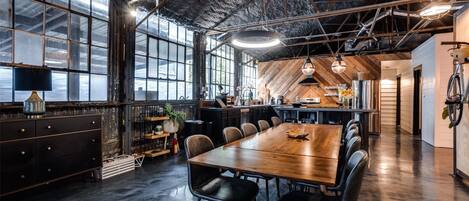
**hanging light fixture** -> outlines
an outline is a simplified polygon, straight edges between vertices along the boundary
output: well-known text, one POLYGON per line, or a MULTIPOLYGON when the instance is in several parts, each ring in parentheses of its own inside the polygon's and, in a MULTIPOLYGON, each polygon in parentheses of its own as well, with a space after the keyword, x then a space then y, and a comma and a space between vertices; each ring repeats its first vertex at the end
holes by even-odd
POLYGON ((232 38, 232 44, 239 47, 244 48, 266 48, 275 46, 279 44, 280 44, 280 36, 277 32, 261 30, 252 30, 248 31, 241 31, 234 34, 232 38))
POLYGON ((452 7, 451 3, 447 2, 431 2, 431 3, 424 7, 419 13, 420 16, 425 19, 429 20, 433 20, 438 19, 444 16, 450 11, 452 7))
POLYGON ((343 60, 341 56, 341 55, 338 54, 336 57, 336 60, 332 63, 331 68, 333 72, 338 74, 342 73, 346 70, 347 64, 343 60))
POLYGON ((307 56, 303 65, 301 69, 301 71, 305 76, 306 74, 306 79, 302 80, 299 84, 309 86, 314 85, 318 85, 319 83, 314 79, 312 75, 315 73, 316 67, 312 61, 311 61, 309 53, 309 44, 307 47, 307 56))

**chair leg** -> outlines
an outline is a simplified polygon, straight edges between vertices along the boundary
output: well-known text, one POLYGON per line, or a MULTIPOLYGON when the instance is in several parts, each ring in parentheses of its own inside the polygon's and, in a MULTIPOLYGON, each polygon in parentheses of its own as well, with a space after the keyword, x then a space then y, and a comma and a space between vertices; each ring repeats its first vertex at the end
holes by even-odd
POLYGON ((260 182, 259 181, 259 178, 256 178, 256 183, 260 182))
POLYGON ((277 197, 280 198, 280 183, 279 185, 280 181, 279 183, 279 178, 275 178, 276 182, 277 192, 277 197))
POLYGON ((266 189, 266 200, 269 201, 269 192, 268 179, 265 179, 266 189))

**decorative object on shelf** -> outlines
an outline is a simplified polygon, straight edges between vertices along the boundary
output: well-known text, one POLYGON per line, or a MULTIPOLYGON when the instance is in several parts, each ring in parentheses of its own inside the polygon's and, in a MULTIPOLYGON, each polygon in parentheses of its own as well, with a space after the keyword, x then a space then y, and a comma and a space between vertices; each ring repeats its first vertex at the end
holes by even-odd
POLYGON ((341 55, 338 54, 336 57, 336 60, 332 63, 331 68, 334 73, 338 74, 342 73, 346 70, 347 64, 343 60, 341 56, 341 55))
POLYGON ((164 108, 164 114, 168 116, 170 118, 169 119, 164 121, 163 124, 163 128, 165 132, 170 133, 176 133, 179 129, 180 124, 184 122, 186 115, 185 113, 181 112, 177 112, 173 111, 173 108, 171 104, 166 104, 164 108))
POLYGON ((340 103, 345 107, 350 107, 352 105, 353 93, 352 89, 341 88, 340 90, 339 88, 339 103, 340 103))
POLYGON ((275 46, 279 44, 280 44, 280 34, 276 32, 272 31, 262 30, 249 30, 247 31, 242 31, 238 32, 233 35, 231 43, 237 47, 246 48, 256 49, 257 48, 266 48, 275 46))
POLYGON ((175 133, 172 141, 172 152, 175 156, 178 152, 179 153, 180 150, 179 145, 177 138, 177 133, 175 133))
POLYGON ((30 116, 41 115, 45 114, 46 110, 45 105, 45 101, 41 99, 37 92, 38 91, 52 91, 52 79, 51 70, 45 67, 43 68, 15 68, 14 73, 14 90, 19 91, 32 91, 31 96, 23 102, 23 113, 30 116))
MULTIPOLYGON (((133 155, 120 155, 118 156, 106 159, 103 162, 103 166, 101 172, 101 179, 107 179, 127 172, 134 171, 135 169, 135 159, 133 155)), ((143 163, 143 159, 141 159, 142 161, 141 162, 143 163)))

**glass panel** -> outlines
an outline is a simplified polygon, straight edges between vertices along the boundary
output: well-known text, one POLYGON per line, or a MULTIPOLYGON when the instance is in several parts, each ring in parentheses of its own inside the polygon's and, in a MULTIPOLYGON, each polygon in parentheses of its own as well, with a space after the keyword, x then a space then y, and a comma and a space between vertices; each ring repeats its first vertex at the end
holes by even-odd
POLYGON ((108 50, 104 48, 101 48, 92 46, 91 49, 91 72, 95 73, 106 74, 107 74, 108 70, 107 65, 108 67, 108 50))
POLYGON ((48 67, 59 68, 68 68, 68 60, 67 62, 68 54, 68 46, 66 41, 58 39, 46 38, 45 52, 45 62, 44 62, 48 67))
POLYGON ((185 61, 185 50, 184 46, 179 45, 178 48, 177 59, 178 57, 178 62, 184 63, 185 61))
POLYGON ((193 94, 193 88, 192 83, 186 83, 186 99, 191 100, 193 99, 192 92, 193 94))
POLYGON ((138 54, 143 55, 147 55, 147 36, 148 35, 137 32, 136 31, 135 46, 135 53, 138 54))
POLYGON ((108 19, 108 10, 109 0, 92 0, 92 16, 99 17, 104 19, 108 19))
POLYGON ((107 47, 108 43, 108 23, 104 21, 95 19, 93 17, 92 22, 92 44, 104 47, 107 47))
POLYGON ((70 51, 70 55, 71 59, 70 68, 71 69, 75 70, 88 71, 88 48, 89 46, 87 45, 71 42, 70 51))
POLYGON ((158 98, 158 89, 157 80, 148 79, 147 82, 147 100, 157 100, 158 98))
POLYGON ((51 2, 50 3, 58 5, 63 7, 68 8, 68 0, 47 0, 47 2, 51 2))
POLYGON ((177 41, 177 25, 175 23, 169 22, 169 39, 173 41, 177 41))
POLYGON ((38 2, 30 0, 16 0, 15 3, 15 28, 26 31, 37 33, 43 33, 43 21, 44 7, 43 3, 38 2))
POLYGON ((169 43, 169 60, 174 61, 178 60, 177 59, 177 45, 173 43, 169 43))
POLYGON ((90 0, 69 0, 71 1, 70 4, 71 9, 73 10, 87 14, 91 13, 90 12, 90 0))
MULTIPOLYGON (((11 27, 12 23, 12 0, 0 0, 0 5, 2 5, 0 8, 0 26, 9 27, 11 27)), ((1 101, 1 97, 0 99, 1 101)))
POLYGON ((185 67, 186 73, 185 72, 186 76, 186 79, 184 80, 191 82, 193 81, 193 73, 192 75, 193 68, 192 70, 193 66, 190 64, 186 64, 186 69, 185 67))
MULTIPOLYGON (((136 10, 137 14, 135 18, 135 22, 136 24, 143 20, 143 19, 147 14, 148 13, 144 8, 138 7, 136 10)), ((140 24, 137 28, 138 31, 147 32, 148 26, 148 20, 146 20, 141 23, 140 24)))
POLYGON ((186 58, 185 62, 189 64, 192 64, 193 62, 193 49, 188 47, 186 49, 186 55, 185 60, 186 58))
POLYGON ((153 78, 157 78, 158 76, 158 60, 150 57, 148 63, 149 63, 148 66, 148 76, 153 78))
POLYGON ((176 91, 177 93, 177 88, 176 81, 169 81, 168 84, 168 100, 177 100, 176 91))
POLYGON ((0 62, 5 62, 10 63, 12 60, 12 49, 13 51, 12 44, 13 42, 12 31, 10 30, 0 28, 0 62))
POLYGON ((148 32, 153 35, 157 36, 158 34, 158 17, 155 15, 151 15, 148 19, 148 32))
POLYGON ((191 31, 187 30, 186 33, 186 44, 192 46, 193 46, 193 31, 191 31))
POLYGON ((185 83, 183 82, 177 82, 177 97, 179 100, 187 98, 185 96, 185 83))
POLYGON ((158 78, 163 79, 167 79, 168 62, 167 60, 161 60, 160 58, 158 66, 158 78))
POLYGON ((180 80, 185 80, 185 64, 182 63, 178 63, 177 66, 177 79, 180 80))
POLYGON ((157 57, 158 53, 158 51, 157 40, 155 38, 149 37, 149 48, 148 46, 149 55, 152 57, 157 57))
POLYGON ((71 38, 72 40, 77 41, 84 43, 88 43, 88 19, 89 18, 74 14, 71 14, 71 29, 70 27, 71 38))
POLYGON ((176 79, 176 64, 177 66, 176 62, 169 61, 168 72, 168 79, 176 79))
POLYGON ((144 79, 140 79, 136 78, 134 81, 134 99, 137 100, 145 100, 146 94, 146 80, 144 79))
POLYGON ((146 78, 146 72, 147 68, 146 63, 146 57, 136 55, 135 58, 135 77, 146 78))
POLYGON ((43 64, 43 40, 41 36, 20 31, 15 31, 15 62, 18 63, 28 64, 35 65, 39 65, 39 66, 43 64))
POLYGON ((12 97, 13 79, 12 68, 4 67, 0 67, 0 102, 12 102, 12 97))
POLYGON ((90 82, 89 78, 89 74, 81 73, 70 73, 69 76, 69 100, 72 101, 89 101, 89 82, 90 82))
POLYGON ((158 100, 167 100, 168 96, 167 89, 168 85, 166 80, 159 80, 158 85, 158 100))
POLYGON ((68 37, 68 13, 64 10, 55 7, 49 6, 46 7, 45 28, 45 34, 49 36, 59 37, 62 38, 67 39, 68 37))
POLYGON ((162 18, 159 18, 159 31, 160 37, 167 38, 168 38, 168 31, 169 33, 168 29, 169 29, 168 21, 162 18))
POLYGON ((91 74, 91 78, 90 93, 90 100, 93 101, 107 101, 107 88, 108 90, 107 76, 105 75, 99 75, 91 74))
POLYGON ((63 72, 53 71, 52 74, 52 91, 46 91, 45 94, 45 101, 67 101, 67 83, 68 81, 67 76, 67 72, 63 72))
MULTIPOLYGON (((15 102, 22 102, 29 98, 30 97, 32 92, 30 91, 15 91, 14 94, 15 92, 14 96, 15 102)), ((38 91, 38 95, 39 95, 42 100, 44 96, 43 97, 43 93, 42 91, 38 91)))
POLYGON ((186 29, 182 26, 178 26, 178 42, 182 44, 184 44, 186 41, 186 29))
POLYGON ((159 56, 157 57, 164 59, 168 59, 168 42, 161 40, 159 40, 159 56))

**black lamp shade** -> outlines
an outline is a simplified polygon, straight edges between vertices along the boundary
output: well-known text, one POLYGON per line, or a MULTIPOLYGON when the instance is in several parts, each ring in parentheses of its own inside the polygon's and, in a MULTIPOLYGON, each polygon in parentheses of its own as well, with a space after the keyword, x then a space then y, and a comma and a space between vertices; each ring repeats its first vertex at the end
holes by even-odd
POLYGON ((52 91, 52 75, 51 70, 43 68, 39 69, 40 68, 14 68, 14 89, 20 91, 29 91, 33 90, 40 91, 52 91))

